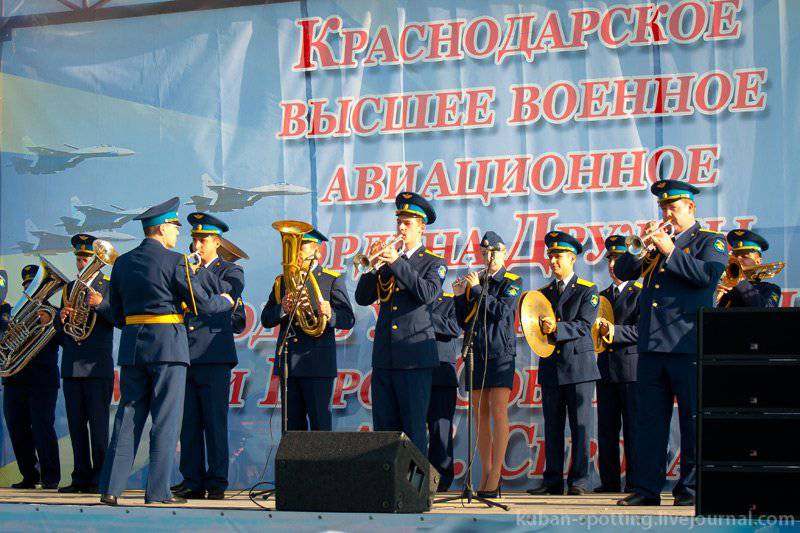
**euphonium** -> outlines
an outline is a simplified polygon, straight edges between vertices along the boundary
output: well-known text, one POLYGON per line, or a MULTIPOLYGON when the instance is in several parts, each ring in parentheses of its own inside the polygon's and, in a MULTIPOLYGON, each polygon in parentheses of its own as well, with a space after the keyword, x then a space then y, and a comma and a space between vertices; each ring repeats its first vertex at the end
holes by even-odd
POLYGON ((272 227, 281 234, 282 244, 282 257, 284 296, 295 292, 301 296, 296 299, 295 323, 309 336, 318 337, 322 334, 327 326, 327 317, 319 311, 319 303, 323 300, 321 292, 315 278, 310 273, 307 280, 305 276, 306 265, 299 257, 298 253, 301 245, 303 235, 311 231, 314 227, 304 222, 289 220, 273 222, 272 227), (309 285, 313 289, 311 294, 307 294, 309 285))
POLYGON ((12 310, 8 328, 0 341, 0 377, 9 377, 21 371, 55 335, 54 321, 58 313, 57 309, 46 302, 50 297, 68 283, 68 279, 47 260, 39 255, 40 267, 35 278, 23 293, 12 310), (39 314, 41 310, 50 317, 44 324, 40 322, 39 314))
POLYGON ((639 260, 649 252, 655 249, 652 239, 653 235, 658 232, 663 231, 670 236, 675 236, 675 228, 670 222, 662 221, 659 224, 642 236, 629 236, 625 238, 625 245, 628 253, 629 253, 639 260))
POLYGON ((88 298, 91 291, 89 284, 92 277, 105 265, 112 266, 118 257, 118 253, 108 241, 97 239, 92 244, 94 256, 89 264, 84 267, 79 274, 67 298, 64 303, 65 307, 69 307, 73 309, 63 326, 64 332, 78 342, 85 340, 91 335, 97 317, 96 312, 88 305, 88 298))
POLYGON ((377 251, 371 255, 367 255, 367 253, 359 253, 354 258, 354 263, 361 274, 377 271, 384 265, 383 261, 376 263, 373 267, 372 262, 386 250, 390 247, 395 247, 399 244, 401 245, 398 250, 399 253, 403 253, 405 247, 403 237, 398 235, 391 240, 387 242, 377 251))

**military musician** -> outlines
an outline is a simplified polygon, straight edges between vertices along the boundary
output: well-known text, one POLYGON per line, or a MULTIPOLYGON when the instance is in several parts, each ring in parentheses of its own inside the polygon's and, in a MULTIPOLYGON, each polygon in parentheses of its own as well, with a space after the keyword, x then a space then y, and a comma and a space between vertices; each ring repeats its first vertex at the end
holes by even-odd
POLYGON ((778 307, 780 303, 781 291, 780 287, 772 283, 766 282, 756 276, 752 279, 744 273, 759 267, 764 263, 762 255, 769 247, 769 243, 764 237, 750 230, 732 230, 727 234, 726 239, 732 251, 731 261, 737 265, 739 270, 742 274, 740 279, 731 280, 732 286, 726 285, 726 276, 723 276, 723 281, 719 284, 715 295, 718 307, 744 307, 759 308, 778 307))
POLYGON ((618 258, 626 252, 625 239, 622 235, 611 235, 605 241, 607 267, 612 283, 599 294, 611 303, 613 310, 613 323, 598 316, 599 331, 606 344, 606 349, 598 355, 597 361, 601 377, 597 384, 598 446, 598 461, 601 483, 593 492, 600 493, 621 493, 621 470, 619 445, 620 429, 623 435, 626 472, 626 484, 624 492, 631 492, 635 475, 633 455, 638 448, 635 429, 636 401, 635 383, 636 379, 639 308, 638 301, 642 285, 637 281, 622 281, 614 274, 614 266, 618 258))
MULTIPOLYGON (((185 313, 185 323, 188 337, 190 364, 187 371, 182 423, 180 435, 181 451, 179 466, 183 479, 181 486, 173 488, 176 495, 189 499, 223 499, 228 483, 229 450, 228 441, 228 411, 231 370, 238 362, 235 344, 231 308, 215 313, 185 313)), ((216 216, 195 211, 186 218, 190 226, 194 252, 199 255, 201 266, 198 270, 194 283, 201 286, 210 294, 228 293, 235 302, 239 301, 245 285, 243 269, 237 264, 224 260, 218 256, 222 234, 229 230, 228 225, 216 216)))
MULTIPOLYGON (((40 482, 43 489, 56 489, 60 481, 60 465, 57 436, 55 430, 55 412, 59 386, 58 350, 60 340, 57 334, 16 374, 2 378, 3 390, 3 413, 19 471, 23 479, 10 487, 18 489, 34 489, 40 482)), ((24 266, 21 273, 23 291, 33 282, 40 266, 32 264, 24 266)), ((10 310, 3 311, 3 327, 8 324, 10 310)), ((50 318, 40 310, 40 319, 43 324, 50 318)))
POLYGON ((395 199, 397 236, 403 247, 402 253, 393 245, 374 242, 368 252, 372 265, 379 268, 360 275, 355 292, 356 303, 363 306, 370 306, 376 301, 380 302, 372 353, 372 374, 371 383, 373 426, 376 431, 403 431, 423 454, 427 447, 426 417, 430 402, 433 369, 439 366, 439 360, 435 332, 429 306, 439 296, 447 271, 444 259, 426 249, 421 240, 427 225, 435 223, 436 213, 427 200, 414 192, 402 192, 395 199))
POLYGON ((458 353, 456 342, 462 331, 455 314, 454 297, 453 293, 441 293, 429 307, 436 337, 439 365, 433 369, 431 397, 427 415, 427 423, 429 439, 428 459, 440 474, 440 480, 436 491, 443 492, 448 490, 454 478, 453 422, 457 400, 458 378, 456 371, 456 364, 458 353))
POLYGON ((140 245, 117 259, 112 270, 109 296, 115 322, 122 328, 118 358, 121 368, 120 379, 121 397, 114 423, 113 433, 101 474, 101 503, 117 506, 117 499, 124 489, 131 470, 142 431, 148 415, 152 418, 150 441, 149 472, 145 492, 145 503, 184 503, 187 499, 171 495, 170 479, 181 423, 186 381, 186 368, 190 361, 188 341, 181 305, 185 301, 191 313, 210 315, 231 310, 235 302, 226 294, 209 295, 202 284, 193 285, 193 265, 186 256, 169 250, 175 247, 181 224, 177 212, 180 200, 176 197, 151 208, 134 219, 142 221, 145 238, 140 245))
POLYGON ((62 348, 61 373, 66 412, 73 454, 72 482, 58 491, 64 493, 97 493, 100 473, 109 439, 109 420, 114 378, 113 341, 114 327, 108 295, 110 278, 102 273, 100 268, 92 268, 93 273, 85 270, 93 261, 96 266, 103 266, 101 260, 95 258, 93 247, 95 237, 88 234, 77 234, 70 239, 74 250, 78 279, 64 287, 59 318, 54 323, 61 334, 62 348), (81 331, 88 328, 89 315, 86 311, 94 312, 93 325, 87 335, 81 331), (77 334, 73 332, 71 318, 83 316, 84 323, 74 324, 77 334), (75 310, 75 305, 84 305, 89 309, 75 310))
POLYGON ((728 257, 726 243, 721 233, 702 229, 695 217, 697 188, 687 183, 675 180, 658 180, 651 187, 662 213, 662 221, 650 223, 643 228, 641 239, 643 249, 638 258, 628 251, 617 260, 613 271, 620 280, 633 281, 641 277, 644 285, 639 297, 638 352, 637 385, 638 397, 636 428, 640 453, 635 454, 635 492, 617 503, 628 506, 658 505, 666 476, 667 453, 673 398, 677 398, 681 447, 680 478, 673 491, 675 505, 694 505, 696 481, 696 435, 695 422, 697 399, 697 310, 701 307, 712 307, 714 293, 728 257))
POLYGON ((335 331, 351 329, 356 321, 346 290, 345 279, 337 272, 323 267, 319 264, 321 243, 327 241, 327 237, 315 228, 302 235, 298 256, 298 263, 309 272, 304 291, 296 300, 286 289, 287 285, 282 274, 277 276, 267 302, 261 314, 261 323, 265 328, 280 327, 273 373, 280 377, 284 354, 278 353, 286 335, 290 335, 286 345, 288 372, 286 405, 288 430, 332 431, 333 427, 330 402, 338 370, 335 331), (316 311, 326 318, 326 326, 318 336, 311 335, 296 324, 288 324, 295 306, 302 302, 311 302, 308 293, 316 286, 321 297, 316 311))
POLYGON ((516 343, 515 319, 516 303, 521 291, 522 279, 505 268, 506 246, 501 237, 493 231, 487 231, 481 239, 481 253, 485 268, 482 272, 471 272, 453 285, 457 316, 464 331, 468 332, 475 320, 472 343, 474 365, 472 384, 473 390, 472 399, 478 432, 477 443, 482 468, 478 495, 487 498, 500 496, 502 468, 507 447, 509 430, 508 411, 509 395, 513 385, 515 369, 516 343), (479 308, 478 303, 486 281, 486 292, 479 308))
POLYGON ((564 482, 565 424, 568 419, 572 442, 572 463, 567 479, 567 494, 580 495, 588 493, 590 448, 589 436, 593 418, 592 403, 596 381, 600 378, 591 332, 597 313, 599 298, 595 284, 577 276, 574 271, 575 262, 583 250, 582 244, 571 235, 560 231, 550 231, 544 239, 554 280, 540 290, 550 302, 555 313, 555 321, 550 316, 542 319, 541 330, 555 343, 555 352, 550 357, 539 360, 538 382, 542 390, 542 404, 544 417, 546 466, 542 486, 526 491, 535 495, 564 493, 564 482))

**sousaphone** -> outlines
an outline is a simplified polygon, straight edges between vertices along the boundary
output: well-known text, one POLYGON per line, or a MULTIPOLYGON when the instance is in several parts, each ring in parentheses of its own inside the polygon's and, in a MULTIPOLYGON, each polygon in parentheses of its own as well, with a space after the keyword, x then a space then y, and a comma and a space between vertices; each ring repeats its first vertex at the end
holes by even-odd
POLYGON ((520 322, 526 341, 534 353, 542 358, 546 358, 550 356, 555 349, 555 344, 542 332, 541 325, 541 319, 545 317, 551 317, 555 322, 555 314, 551 304, 542 292, 535 290, 524 292, 519 300, 518 307, 518 314, 520 322))

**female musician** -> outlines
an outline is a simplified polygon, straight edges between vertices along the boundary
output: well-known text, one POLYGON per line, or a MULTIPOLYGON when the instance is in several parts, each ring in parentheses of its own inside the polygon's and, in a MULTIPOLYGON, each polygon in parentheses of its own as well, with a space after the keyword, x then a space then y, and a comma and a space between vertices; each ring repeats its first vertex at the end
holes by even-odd
POLYGON ((481 243, 481 253, 487 268, 480 273, 473 272, 453 284, 457 318, 468 336, 473 321, 476 321, 472 341, 474 365, 472 391, 477 433, 477 444, 482 467, 478 495, 487 498, 501 496, 501 471, 507 446, 509 427, 507 408, 514 377, 516 348, 516 336, 514 326, 516 301, 520 291, 522 280, 519 276, 505 270, 506 248, 502 238, 490 230, 483 237, 481 243), (478 304, 484 283, 487 289, 479 308, 478 304))

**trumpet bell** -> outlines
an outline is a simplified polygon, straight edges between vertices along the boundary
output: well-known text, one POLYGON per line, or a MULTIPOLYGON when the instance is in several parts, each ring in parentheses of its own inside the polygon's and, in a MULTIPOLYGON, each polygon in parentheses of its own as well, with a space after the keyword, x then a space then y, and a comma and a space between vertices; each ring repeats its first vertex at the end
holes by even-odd
POLYGON ((550 341, 547 335, 542 332, 540 324, 541 318, 545 317, 549 317, 555 320, 555 315, 552 306, 549 301, 542 292, 535 290, 524 292, 518 303, 518 313, 519 319, 526 341, 534 353, 542 358, 546 358, 550 356, 555 349, 555 344, 550 341))
MULTIPOLYGON (((614 318, 613 307, 610 301, 605 296, 599 296, 597 319, 602 318, 613 324, 614 322, 614 318)), ((608 346, 600 333, 599 323, 596 319, 591 329, 591 335, 594 345, 595 352, 599 354, 606 350, 608 346)))
POLYGON ((625 238, 625 243, 626 251, 637 259, 643 257, 646 253, 646 249, 643 241, 640 237, 631 235, 625 238))

